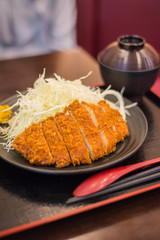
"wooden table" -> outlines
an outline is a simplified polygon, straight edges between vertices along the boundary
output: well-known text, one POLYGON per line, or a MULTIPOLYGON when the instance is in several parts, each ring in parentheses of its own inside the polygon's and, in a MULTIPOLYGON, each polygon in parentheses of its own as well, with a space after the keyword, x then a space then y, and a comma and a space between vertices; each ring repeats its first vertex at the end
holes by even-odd
MULTIPOLYGON (((59 240, 65 239, 82 240, 99 240, 108 239, 139 240, 143 239, 148 240, 155 239, 160 239, 160 193, 159 188, 153 190, 103 206, 81 213, 26 230, 9 236, 4 239, 14 239, 19 240, 32 239, 36 240, 47 239, 45 240, 54 239, 59 240)), ((92 70, 92 75, 82 82, 87 85, 102 85, 102 81, 96 61, 81 48, 76 48, 71 51, 27 58, 0 62, 0 102, 14 94, 17 90, 21 91, 31 86, 38 76, 46 67, 46 77, 53 76, 54 72, 69 80, 75 79, 85 75, 92 70)), ((147 138, 140 150, 130 159, 150 159, 159 156, 160 150, 160 126, 159 122, 160 116, 160 101, 149 93, 142 101, 139 105, 147 117, 149 125, 149 130, 147 138)), ((15 201, 23 201, 22 197, 24 193, 25 185, 18 189, 18 185, 22 179, 16 179, 16 173, 17 178, 21 176, 16 167, 13 167, 1 160, 0 177, 1 175, 0 188, 4 193, 15 198, 15 201), (17 192, 12 190, 12 179, 17 187, 17 192), (5 177, 5 184, 2 185, 3 179, 5 177)), ((34 212, 34 203, 36 196, 30 191, 28 192, 32 195, 27 198, 34 212)), ((0 209, 0 222, 1 220, 1 213, 5 214, 5 210, 1 204, 0 209)), ((0 196, 1 200, 3 200, 3 196, 0 196)), ((8 215, 8 222, 10 220, 8 215)))
POLYGON ((11 95, 15 94, 17 90, 21 91, 26 89, 28 87, 32 87, 34 81, 38 78, 39 74, 42 74, 44 69, 46 69, 46 77, 53 77, 54 72, 55 73, 68 80, 73 80, 87 75, 91 71, 93 71, 91 75, 82 82, 86 85, 100 85, 103 83, 99 72, 98 66, 95 59, 94 59, 86 52, 81 48, 76 48, 71 51, 61 52, 56 52, 52 54, 46 55, 27 58, 18 59, 6 61, 0 61, 0 85, 1 83, 0 92, 0 101, 11 96, 11 95))

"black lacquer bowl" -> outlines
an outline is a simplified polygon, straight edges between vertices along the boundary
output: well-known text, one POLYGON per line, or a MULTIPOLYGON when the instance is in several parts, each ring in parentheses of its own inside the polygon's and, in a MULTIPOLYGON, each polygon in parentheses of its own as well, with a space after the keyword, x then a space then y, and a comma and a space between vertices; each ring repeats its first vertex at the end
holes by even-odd
POLYGON ((110 44, 98 54, 97 58, 100 68, 101 74, 106 86, 111 85, 112 88, 116 90, 121 91, 122 87, 125 87, 124 95, 129 98, 136 99, 140 98, 147 92, 148 92, 151 87, 154 83, 157 77, 160 66, 160 56, 156 51, 150 44, 146 43, 145 39, 139 36, 133 35, 134 36, 125 35, 120 37, 114 42, 110 44))

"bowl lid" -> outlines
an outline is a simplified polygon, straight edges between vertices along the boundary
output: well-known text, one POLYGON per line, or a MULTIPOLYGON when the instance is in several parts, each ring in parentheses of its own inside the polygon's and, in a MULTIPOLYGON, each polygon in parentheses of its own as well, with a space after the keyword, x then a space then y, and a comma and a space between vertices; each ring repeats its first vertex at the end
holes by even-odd
POLYGON ((121 36, 116 40, 118 41, 113 42, 110 44, 103 50, 98 54, 97 58, 100 63, 110 68, 123 71, 143 71, 155 69, 160 67, 160 57, 156 50, 150 44, 146 43, 145 39, 139 36, 135 35, 123 35, 125 36, 121 36))

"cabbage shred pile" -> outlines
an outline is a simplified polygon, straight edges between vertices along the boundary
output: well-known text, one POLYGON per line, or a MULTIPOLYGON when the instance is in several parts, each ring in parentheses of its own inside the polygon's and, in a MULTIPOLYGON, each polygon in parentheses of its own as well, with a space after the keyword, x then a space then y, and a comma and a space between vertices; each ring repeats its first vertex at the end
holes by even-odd
POLYGON ((126 114, 122 95, 118 92, 113 90, 109 87, 103 92, 98 88, 93 89, 82 84, 81 80, 87 77, 90 73, 86 76, 76 80, 72 81, 66 80, 55 74, 54 73, 54 78, 45 78, 45 70, 35 82, 33 88, 28 88, 26 93, 17 92, 17 101, 10 109, 18 106, 18 110, 14 112, 14 114, 11 119, 7 122, 9 126, 5 127, 1 126, 0 128, 0 132, 6 140, 5 143, 2 143, 8 151, 14 148, 12 146, 15 137, 21 133, 32 124, 44 120, 50 116, 54 116, 58 112, 62 112, 66 106, 67 106, 77 99, 81 102, 83 101, 95 104, 101 100, 104 100, 105 95, 114 95, 117 99, 118 105, 111 102, 107 101, 112 108, 119 110, 125 120, 126 114))

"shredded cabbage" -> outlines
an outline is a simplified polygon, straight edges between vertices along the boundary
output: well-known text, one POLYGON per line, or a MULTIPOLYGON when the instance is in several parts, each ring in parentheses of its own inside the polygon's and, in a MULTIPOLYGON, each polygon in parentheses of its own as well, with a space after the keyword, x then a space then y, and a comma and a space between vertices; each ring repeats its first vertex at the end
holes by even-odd
POLYGON ((33 88, 28 88, 25 94, 18 92, 18 98, 16 103, 9 108, 11 109, 18 106, 18 110, 16 111, 14 115, 8 122, 8 128, 0 127, 0 132, 5 136, 6 142, 2 143, 8 151, 12 148, 12 144, 15 137, 21 133, 34 122, 35 123, 43 120, 50 116, 54 116, 58 112, 62 112, 66 106, 67 106, 77 99, 81 102, 83 101, 95 104, 101 100, 104 100, 104 96, 111 94, 115 96, 119 102, 119 106, 111 102, 107 101, 112 107, 119 110, 125 120, 126 116, 124 104, 122 95, 118 92, 110 89, 110 86, 103 92, 98 88, 93 89, 82 84, 81 80, 87 77, 90 73, 88 75, 76 80, 72 81, 66 80, 55 74, 54 73, 54 78, 45 78, 45 70, 35 82, 33 88))

